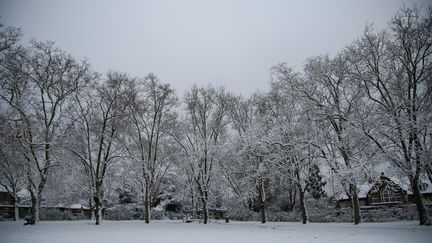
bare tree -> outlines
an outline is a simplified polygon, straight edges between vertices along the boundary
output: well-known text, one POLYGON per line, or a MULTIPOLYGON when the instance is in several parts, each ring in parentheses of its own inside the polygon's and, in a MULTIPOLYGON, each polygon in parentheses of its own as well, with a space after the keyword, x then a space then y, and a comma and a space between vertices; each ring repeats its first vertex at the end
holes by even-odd
POLYGON ((270 98, 265 95, 255 94, 251 99, 247 100, 235 99, 231 106, 230 113, 234 130, 237 131, 237 137, 231 141, 229 154, 222 164, 222 172, 229 185, 238 197, 240 197, 243 204, 250 209, 259 210, 261 217, 261 223, 267 223, 267 209, 272 198, 275 185, 276 174, 279 172, 275 166, 273 158, 276 148, 268 142, 271 138, 269 132, 274 124, 268 115, 269 108, 268 104, 270 98))
POLYGON ((228 148, 224 153, 224 157, 221 161, 220 166, 220 172, 225 179, 226 183, 228 186, 240 200, 245 207, 249 208, 249 204, 251 199, 250 196, 241 180, 244 175, 244 171, 242 169, 243 161, 239 153, 242 148, 244 137, 252 125, 254 118, 256 106, 252 99, 245 99, 239 96, 237 97, 233 97, 227 113, 231 122, 232 128, 235 132, 230 140, 228 148))
POLYGON ((87 62, 77 62, 71 57, 55 47, 52 42, 39 42, 33 41, 31 45, 27 50, 8 56, 8 60, 2 63, 2 91, 0 97, 6 106, 15 112, 15 117, 10 118, 18 122, 21 136, 19 140, 23 149, 23 156, 26 162, 25 164, 27 181, 27 188, 31 195, 32 211, 30 223, 34 224, 38 221, 39 207, 45 185, 50 174, 50 169, 61 162, 56 155, 61 141, 61 129, 68 98, 79 89, 85 86, 92 77, 89 73, 87 62))
POLYGON ((301 99, 297 93, 291 89, 291 82, 299 82, 301 75, 288 70, 283 79, 275 78, 271 83, 271 89, 267 96, 264 109, 271 125, 267 137, 266 143, 273 148, 271 155, 270 153, 271 160, 274 165, 274 174, 279 174, 286 185, 295 185, 296 190, 299 194, 299 199, 302 216, 302 221, 305 225, 308 219, 305 201, 305 196, 308 189, 308 183, 307 178, 310 170, 313 166, 318 164, 318 159, 322 157, 320 147, 318 143, 319 136, 316 122, 312 120, 307 109, 308 103, 301 99))
POLYGON ((271 156, 274 152, 272 147, 268 145, 267 131, 261 123, 257 122, 255 126, 251 126, 244 138, 243 143, 243 147, 240 151, 240 157, 242 162, 242 166, 236 170, 237 174, 240 175, 239 181, 248 194, 255 196, 258 202, 259 209, 261 216, 261 223, 267 223, 267 209, 272 196, 272 188, 275 170, 274 164, 271 156))
POLYGON ((332 59, 326 56, 311 58, 307 62, 305 68, 305 77, 301 79, 293 78, 293 70, 284 64, 274 67, 274 74, 276 79, 282 80, 296 93, 298 97, 303 99, 307 105, 305 108, 314 119, 322 121, 322 126, 325 130, 329 139, 325 142, 328 146, 322 148, 337 148, 328 153, 335 156, 332 160, 328 160, 332 170, 343 177, 342 182, 349 187, 348 193, 352 201, 354 212, 354 224, 360 223, 360 207, 358 199, 357 177, 354 171, 364 161, 360 161, 359 157, 362 151, 359 146, 358 136, 353 136, 357 130, 353 124, 357 114, 357 109, 362 96, 362 90, 359 85, 350 81, 348 63, 343 53, 332 59))
POLYGON ((189 161, 189 166, 198 189, 202 206, 204 224, 208 223, 208 204, 209 194, 213 173, 213 168, 216 164, 218 159, 218 154, 224 134, 225 128, 229 123, 226 118, 226 114, 230 100, 230 95, 222 89, 216 90, 210 87, 206 88, 199 88, 195 86, 185 94, 185 102, 187 106, 187 130, 183 139, 176 137, 176 141, 180 144, 187 156, 189 161))
POLYGON ((130 107, 131 121, 132 125, 131 132, 132 143, 128 150, 130 156, 140 164, 142 175, 142 185, 144 205, 144 218, 146 223, 149 223, 151 218, 151 208, 153 200, 153 196, 156 192, 157 188, 170 166, 170 164, 159 155, 160 145, 160 141, 168 134, 167 131, 173 129, 169 126, 174 122, 175 115, 172 110, 177 101, 173 90, 168 84, 162 84, 153 74, 149 74, 145 80, 138 81, 134 97, 130 107))
POLYGON ((351 47, 352 64, 356 66, 355 75, 363 84, 374 111, 374 115, 365 127, 365 133, 390 162, 397 168, 409 179, 411 188, 414 195, 421 225, 432 224, 418 187, 422 173, 431 173, 432 164, 430 158, 432 111, 432 91, 431 87, 432 67, 431 57, 432 51, 432 9, 423 12, 417 9, 411 9, 401 8, 390 24, 390 32, 385 32, 374 33, 370 27, 366 29, 363 37, 351 47))
POLYGON ((72 143, 65 147, 78 157, 84 168, 87 175, 91 193, 93 200, 96 225, 100 224, 102 217, 102 206, 104 180, 110 167, 116 161, 120 159, 125 155, 120 144, 119 134, 129 114, 127 109, 133 98, 133 81, 125 74, 114 72, 109 72, 103 84, 95 84, 95 89, 80 93, 75 96, 75 101, 72 118, 73 118, 73 126, 70 130, 71 136, 75 136, 75 139, 71 139, 72 143))

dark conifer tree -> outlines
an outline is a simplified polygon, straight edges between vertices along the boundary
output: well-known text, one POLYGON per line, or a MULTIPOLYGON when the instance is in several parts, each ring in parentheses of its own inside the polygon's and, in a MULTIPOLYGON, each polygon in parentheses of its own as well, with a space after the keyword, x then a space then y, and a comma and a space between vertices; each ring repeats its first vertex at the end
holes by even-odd
POLYGON ((310 167, 309 171, 309 175, 307 181, 307 190, 312 196, 314 198, 318 200, 327 196, 325 190, 324 192, 324 187, 327 183, 325 182, 320 174, 320 170, 318 165, 314 165, 310 167))

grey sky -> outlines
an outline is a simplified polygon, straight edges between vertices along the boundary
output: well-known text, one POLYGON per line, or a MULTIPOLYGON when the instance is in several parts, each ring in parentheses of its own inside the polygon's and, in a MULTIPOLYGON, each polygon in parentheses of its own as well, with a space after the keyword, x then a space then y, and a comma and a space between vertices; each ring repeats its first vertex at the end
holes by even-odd
POLYGON ((374 22, 379 29, 383 28, 398 8, 404 4, 411 7, 414 1, 420 7, 427 7, 430 1, 388 0, 336 0, 330 1, 318 0, 312 1, 264 0, 260 1, 232 0, 204 1, 205 0, 139 1, 44 0, 38 1, 0 0, 0 22, 22 28, 26 38, 55 41, 60 48, 70 53, 77 59, 88 58, 95 71, 103 73, 109 70, 126 72, 136 76, 143 76, 150 72, 154 73, 162 80, 170 83, 181 94, 195 83, 202 85, 210 83, 214 86, 225 85, 229 90, 247 95, 258 89, 267 89, 271 66, 284 61, 300 69, 305 59, 310 56, 322 54, 334 54, 361 35, 366 23, 374 22))

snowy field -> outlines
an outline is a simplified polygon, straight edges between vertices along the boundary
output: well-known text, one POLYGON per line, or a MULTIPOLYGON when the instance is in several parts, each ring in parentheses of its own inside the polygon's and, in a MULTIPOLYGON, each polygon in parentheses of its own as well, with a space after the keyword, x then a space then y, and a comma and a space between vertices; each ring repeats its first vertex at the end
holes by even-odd
POLYGON ((432 227, 418 226, 418 221, 383 223, 367 223, 356 226, 345 223, 311 223, 304 225, 297 223, 269 223, 263 226, 258 222, 232 222, 228 224, 221 221, 214 221, 206 225, 195 223, 186 224, 179 221, 153 221, 150 225, 146 225, 141 221, 105 221, 99 226, 92 225, 90 221, 43 221, 37 226, 23 226, 21 222, 0 222, 0 242, 11 243, 31 242, 36 243, 58 243, 65 242, 96 243, 100 242, 107 243, 124 243, 141 242, 156 243, 160 242, 171 243, 213 242, 222 243, 230 242, 237 243, 246 242, 250 243, 279 242, 289 243, 304 242, 324 242, 328 243, 345 242, 357 243, 388 242, 432 242, 432 227))

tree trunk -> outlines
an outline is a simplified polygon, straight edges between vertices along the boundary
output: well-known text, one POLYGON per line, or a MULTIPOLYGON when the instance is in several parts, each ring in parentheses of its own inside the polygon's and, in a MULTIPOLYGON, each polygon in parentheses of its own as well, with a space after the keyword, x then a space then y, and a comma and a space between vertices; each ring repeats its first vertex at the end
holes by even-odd
POLYGON ((14 221, 18 221, 19 219, 19 213, 18 200, 14 200, 14 221))
POLYGON ((417 210, 419 218, 420 225, 431 225, 430 219, 428 213, 428 212, 425 206, 422 198, 421 193, 418 187, 418 179, 414 179, 411 183, 412 191, 413 189, 413 194, 416 205, 417 210))
POLYGON ((38 197, 33 194, 31 194, 31 214, 29 223, 32 225, 36 224, 39 220, 39 202, 38 197))
POLYGON ((206 190, 205 190, 201 192, 202 196, 202 202, 203 218, 204 224, 207 224, 208 222, 209 215, 208 214, 208 204, 207 206, 208 198, 208 194, 206 190))
POLYGON ((192 218, 196 219, 197 204, 195 198, 195 194, 192 190, 191 196, 192 204, 192 218))
POLYGON ((305 197, 304 199, 305 192, 301 187, 300 185, 299 187, 300 204, 302 215, 302 223, 305 224, 306 224, 308 220, 306 207, 305 204, 305 197))
POLYGON ((198 211, 198 207, 195 197, 195 193, 193 189, 192 189, 191 193, 192 207, 192 218, 196 219, 197 218, 196 213, 198 211))
POLYGON ((95 194, 94 192, 94 188, 91 184, 90 186, 90 190, 89 203, 90 216, 90 220, 95 220, 95 215, 94 198, 95 194))
POLYGON ((150 223, 151 215, 151 210, 150 212, 151 205, 149 192, 149 188, 147 184, 145 187, 144 204, 144 214, 145 223, 148 224, 150 223))
POLYGON ((97 191, 95 197, 94 195, 95 211, 94 209, 95 218, 96 222, 95 223, 96 225, 100 225, 102 218, 102 209, 101 200, 97 191))
POLYGON ((203 210, 204 224, 207 224, 208 220, 208 212, 207 203, 203 203, 203 210))
POLYGON ((92 194, 89 199, 89 203, 90 215, 90 220, 95 220, 95 210, 93 200, 94 196, 92 194))
POLYGON ((257 186, 258 193, 258 197, 260 204, 261 222, 263 224, 267 222, 266 215, 266 200, 264 184, 262 177, 258 181, 258 188, 257 186))
POLYGON ((354 184, 350 184, 349 187, 350 187, 350 191, 352 194, 352 201, 354 217, 354 223, 355 225, 359 224, 361 220, 360 209, 359 199, 358 197, 357 188, 354 184))
POLYGON ((266 206, 264 201, 261 201, 260 204, 261 219, 261 223, 264 224, 267 222, 266 215, 266 206))

